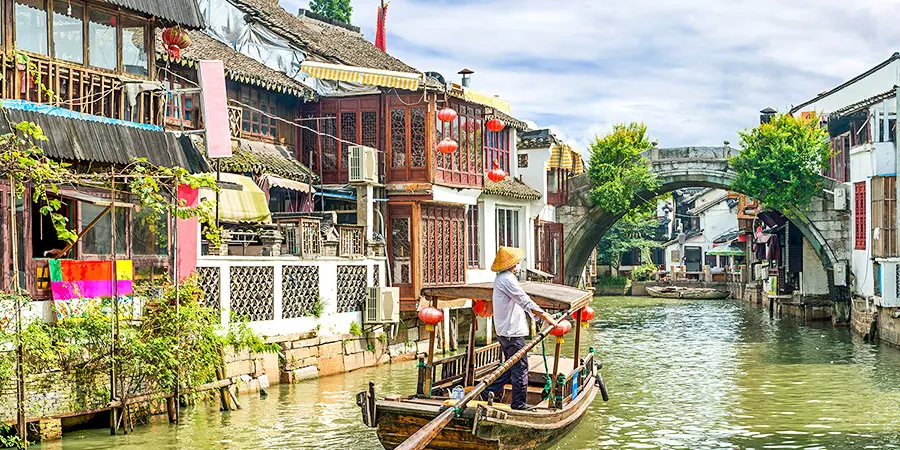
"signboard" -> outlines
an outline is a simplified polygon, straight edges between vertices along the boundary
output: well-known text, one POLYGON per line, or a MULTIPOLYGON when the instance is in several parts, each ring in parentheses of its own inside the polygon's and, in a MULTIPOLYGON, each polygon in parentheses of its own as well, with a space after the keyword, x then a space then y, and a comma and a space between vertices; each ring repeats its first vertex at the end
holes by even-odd
POLYGON ((201 99, 203 119, 206 132, 207 157, 212 158, 232 157, 231 135, 228 117, 228 110, 224 69, 222 61, 203 60, 199 62, 199 78, 201 89, 201 99))

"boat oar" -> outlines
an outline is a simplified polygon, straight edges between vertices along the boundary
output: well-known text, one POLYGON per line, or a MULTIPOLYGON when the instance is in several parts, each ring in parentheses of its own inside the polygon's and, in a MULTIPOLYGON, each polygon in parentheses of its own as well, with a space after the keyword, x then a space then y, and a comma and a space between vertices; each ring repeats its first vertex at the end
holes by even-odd
MULTIPOLYGON (((395 448, 395 450, 420 450, 425 448, 452 420, 457 414, 463 410, 469 402, 478 396, 489 386, 521 359, 525 357, 530 350, 548 336, 554 327, 550 326, 541 331, 538 335, 515 354, 487 376, 473 389, 452 407, 445 410, 395 448)), ((571 314, 575 309, 571 309, 561 316, 564 317, 571 314)))

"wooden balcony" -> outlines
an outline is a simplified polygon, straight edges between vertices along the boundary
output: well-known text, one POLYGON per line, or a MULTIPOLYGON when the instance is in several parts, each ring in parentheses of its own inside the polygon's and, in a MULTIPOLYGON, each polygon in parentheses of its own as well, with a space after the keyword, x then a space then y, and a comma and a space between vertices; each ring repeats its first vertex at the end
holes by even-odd
MULTIPOLYGON (((28 54, 28 64, 18 62, 15 54, 3 53, 0 56, 0 67, 2 67, 2 79, 0 85, 4 99, 22 100, 57 106, 82 113, 148 124, 158 125, 162 124, 162 93, 145 91, 136 94, 134 106, 132 106, 125 92, 125 84, 120 74, 51 60, 45 56, 28 54)), ((147 80, 134 80, 138 82, 147 80)))

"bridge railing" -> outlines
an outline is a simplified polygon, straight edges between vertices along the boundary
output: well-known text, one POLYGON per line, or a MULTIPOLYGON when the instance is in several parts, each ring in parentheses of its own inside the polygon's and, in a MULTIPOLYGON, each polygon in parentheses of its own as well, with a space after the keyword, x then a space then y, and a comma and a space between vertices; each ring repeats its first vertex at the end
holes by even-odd
POLYGON ((666 148, 659 148, 655 147, 643 153, 646 158, 652 162, 672 160, 726 160, 738 153, 738 149, 727 146, 722 147, 688 147, 666 148))

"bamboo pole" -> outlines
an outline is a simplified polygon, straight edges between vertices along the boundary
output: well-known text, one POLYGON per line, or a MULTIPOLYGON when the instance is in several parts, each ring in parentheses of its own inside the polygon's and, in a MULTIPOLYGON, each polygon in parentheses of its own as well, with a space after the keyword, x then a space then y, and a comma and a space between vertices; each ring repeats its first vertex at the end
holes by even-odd
MULTIPOLYGON (((112 214, 110 215, 111 233, 110 239, 112 260, 110 279, 112 284, 113 320, 111 324, 111 346, 110 391, 110 401, 117 400, 119 389, 118 371, 116 365, 118 341, 119 337, 118 308, 118 288, 117 269, 116 265, 117 261, 117 227, 115 209, 115 198, 116 194, 115 183, 115 171, 111 168, 110 199, 110 204, 106 211, 112 210, 112 214)), ((110 435, 116 435, 120 420, 120 411, 114 407, 110 413, 110 435)))
POLYGON ((580 355, 581 335, 581 327, 582 329, 581 315, 584 310, 583 308, 575 312, 573 318, 575 321, 575 336, 574 351, 573 360, 578 363, 580 355))
POLYGON ((473 314, 472 317, 472 321, 470 326, 466 352, 466 365, 464 383, 465 387, 473 386, 475 382, 475 366, 476 362, 475 357, 475 338, 477 326, 477 315, 473 314))
MULTIPOLYGON (((446 409, 402 443, 394 450, 420 450, 425 448, 452 420, 456 416, 457 411, 461 413, 469 402, 479 396, 489 385, 495 381, 504 373, 526 356, 528 352, 548 335, 554 327, 548 326, 516 353, 483 379, 480 383, 452 407, 446 409)), ((563 316, 570 314, 574 310, 570 309, 563 316)))
MULTIPOLYGON (((176 368, 179 368, 179 354, 180 348, 178 319, 180 319, 180 294, 179 290, 180 286, 178 262, 179 264, 178 251, 178 216, 177 212, 178 204, 178 192, 179 186, 174 186, 174 203, 176 207, 175 213, 173 218, 174 222, 173 231, 173 266, 175 291, 176 325, 175 331, 176 335, 175 362, 176 368)), ((178 370, 176 369, 175 378, 174 397, 174 411, 170 413, 170 420, 174 423, 178 423, 180 418, 179 409, 179 398, 180 378, 178 370)))

